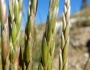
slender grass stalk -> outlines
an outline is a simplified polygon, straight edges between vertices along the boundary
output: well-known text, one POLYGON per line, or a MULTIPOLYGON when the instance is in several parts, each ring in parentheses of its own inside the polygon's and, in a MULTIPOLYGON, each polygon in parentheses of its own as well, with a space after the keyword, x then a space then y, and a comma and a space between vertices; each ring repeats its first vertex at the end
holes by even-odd
POLYGON ((22 16, 22 4, 23 0, 9 0, 9 12, 10 18, 9 19, 10 31, 9 29, 10 33, 10 50, 9 54, 10 64, 9 69, 12 70, 17 70, 20 69, 18 70, 22 69, 19 67, 21 67, 18 59, 19 59, 20 47, 20 28, 22 16))
POLYGON ((70 0, 65 0, 64 8, 63 21, 63 26, 61 38, 61 47, 60 51, 61 49, 60 55, 63 55, 61 56, 60 56, 59 60, 60 58, 60 63, 59 70, 67 70, 67 56, 69 44, 69 33, 70 19, 70 0))
POLYGON ((63 64, 62 57, 62 50, 60 49, 59 61, 59 70, 62 70, 63 66, 63 65, 62 62, 63 64))
POLYGON ((37 7, 37 0, 30 0, 32 1, 28 0, 29 5, 28 12, 28 21, 26 25, 25 32, 25 43, 24 56, 24 60, 26 68, 26 70, 32 70, 32 48, 34 45, 34 41, 33 43, 34 39, 34 36, 33 38, 34 34, 34 26, 36 13, 37 7))
POLYGON ((8 19, 6 9, 6 5, 5 0, 0 0, 0 15, 1 29, 1 45, 2 51, 1 49, 2 53, 1 51, 2 55, 1 53, 2 57, 2 70, 9 70, 8 64, 9 64, 8 56, 9 48, 9 32, 8 23, 8 19))
POLYGON ((58 12, 58 8, 59 0, 50 0, 49 9, 49 11, 46 24, 46 29, 43 37, 42 44, 42 53, 41 62, 39 66, 39 70, 52 70, 52 65, 54 53, 55 44, 54 40, 55 36, 55 25, 57 18, 58 12))

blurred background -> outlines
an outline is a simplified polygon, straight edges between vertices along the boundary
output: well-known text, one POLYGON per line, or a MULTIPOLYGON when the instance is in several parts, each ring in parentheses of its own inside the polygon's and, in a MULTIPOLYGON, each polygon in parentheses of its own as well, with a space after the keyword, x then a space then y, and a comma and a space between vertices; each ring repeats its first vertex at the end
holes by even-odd
MULTIPOLYGON (((71 3, 71 16, 70 16, 71 18, 70 23, 71 21, 70 26, 70 45, 68 51, 68 70, 90 70, 90 0, 71 0, 70 5, 71 3)), ((45 30, 45 23, 47 18, 49 6, 49 0, 38 0, 38 5, 36 17, 35 29, 36 27, 35 36, 36 34, 35 41, 35 46, 33 48, 33 64, 34 64, 33 66, 34 70, 36 70, 40 60, 41 55, 41 51, 42 37, 45 30)), ((56 65, 60 62, 58 60, 59 55, 60 41, 62 25, 62 16, 64 5, 64 0, 60 0, 59 6, 59 10, 56 26, 55 31, 56 29, 56 41, 55 39, 56 43, 55 50, 55 55, 53 63, 53 70, 58 70, 58 65, 56 65)), ((20 44, 23 48, 24 46, 24 31, 27 20, 28 6, 28 0, 23 0, 23 14, 21 28, 21 44, 20 44)), ((9 0, 6 0, 7 8, 7 14, 8 12, 8 6, 9 0)), ((0 64, 1 64, 1 55, 0 57, 0 64)), ((1 69, 1 65, 0 65, 0 69, 1 69)), ((0 51, 1 54, 1 49, 0 51)), ((1 35, 1 31, 0 34, 1 35)), ((1 48, 1 44, 0 47, 1 48)), ((1 37, 0 38, 1 40, 1 37)))

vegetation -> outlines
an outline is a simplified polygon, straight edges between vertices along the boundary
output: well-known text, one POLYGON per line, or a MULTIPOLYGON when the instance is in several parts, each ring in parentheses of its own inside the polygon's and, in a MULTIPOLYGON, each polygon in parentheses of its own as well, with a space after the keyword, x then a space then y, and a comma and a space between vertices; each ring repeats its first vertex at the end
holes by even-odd
POLYGON ((2 60, 2 66, 3 70, 8 70, 8 61, 9 47, 9 32, 8 21, 8 17, 6 13, 6 5, 4 0, 0 0, 0 15, 1 29, 1 44, 2 54, 1 52, 2 60), (3 9, 3 7, 4 7, 4 8, 3 9))
POLYGON ((10 48, 9 55, 10 64, 9 65, 9 69, 11 70, 15 69, 16 70, 20 69, 20 65, 21 66, 19 62, 18 63, 19 60, 18 59, 20 51, 20 28, 22 16, 22 0, 9 0, 9 15, 10 13, 9 20, 9 30, 10 34, 8 35, 10 36, 9 39, 10 37, 9 44, 10 47, 8 48, 10 48))
POLYGON ((60 65, 59 70, 67 70, 67 52, 69 45, 69 29, 70 25, 69 27, 70 23, 70 0, 65 0, 64 10, 63 19, 63 26, 61 38, 61 43, 60 56, 60 64, 59 62, 60 65))
MULTIPOLYGON (((6 11, 6 5, 5 0, 0 0, 0 14, 1 32, 1 40, 2 56, 2 70, 33 70, 33 58, 32 60, 33 55, 32 51, 34 46, 36 46, 34 41, 35 35, 35 28, 34 26, 35 22, 35 18, 37 10, 38 4, 38 0, 28 0, 28 19, 25 30, 24 35, 25 33, 24 40, 24 44, 25 42, 24 49, 20 44, 20 28, 22 19, 23 1, 24 0, 9 0, 9 17, 6 11)), ((41 50, 42 50, 41 59, 39 63, 38 70, 52 70, 52 66, 54 54, 55 46, 55 27, 57 19, 58 14, 58 10, 59 0, 50 0, 49 7, 49 9, 46 24, 45 32, 43 36, 41 50)), ((67 60, 67 52, 69 44, 69 32, 70 14, 70 0, 65 0, 64 10, 63 19, 63 28, 61 37, 61 41, 60 58, 60 62, 59 66, 60 70, 66 70, 67 60)))
POLYGON ((55 43, 54 44, 55 32, 55 25, 58 13, 58 6, 59 0, 55 1, 57 0, 50 0, 50 1, 49 5, 50 3, 49 8, 49 13, 47 18, 46 27, 42 42, 42 51, 41 62, 39 68, 39 70, 52 70, 52 65, 54 53, 55 43))
POLYGON ((29 0, 28 4, 29 2, 28 16, 28 21, 26 25, 25 34, 25 43, 24 56, 24 61, 26 66, 26 70, 32 70, 32 48, 34 45, 34 28, 35 18, 37 7, 37 0, 31 0, 31 5, 29 0))

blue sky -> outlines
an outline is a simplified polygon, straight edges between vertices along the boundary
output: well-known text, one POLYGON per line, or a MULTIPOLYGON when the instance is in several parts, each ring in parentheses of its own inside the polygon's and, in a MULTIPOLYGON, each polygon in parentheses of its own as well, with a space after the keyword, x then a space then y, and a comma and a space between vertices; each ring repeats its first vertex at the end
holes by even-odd
MULTIPOLYGON (((38 0, 38 7, 36 17, 36 23, 38 24, 42 22, 45 22, 47 17, 49 4, 49 0, 38 0)), ((78 11, 79 10, 80 10, 82 4, 82 0, 71 0, 70 5, 71 3, 71 14, 72 14, 78 11)), ((23 0, 24 9, 25 17, 25 19, 23 16, 21 28, 24 28, 27 20, 28 4, 28 0, 23 0)), ((59 18, 62 13, 63 11, 64 0, 60 0, 59 7, 59 12, 58 16, 59 18)), ((90 5, 90 0, 88 0, 88 4, 90 5)), ((8 3, 8 0, 6 0, 6 3, 8 3)))

